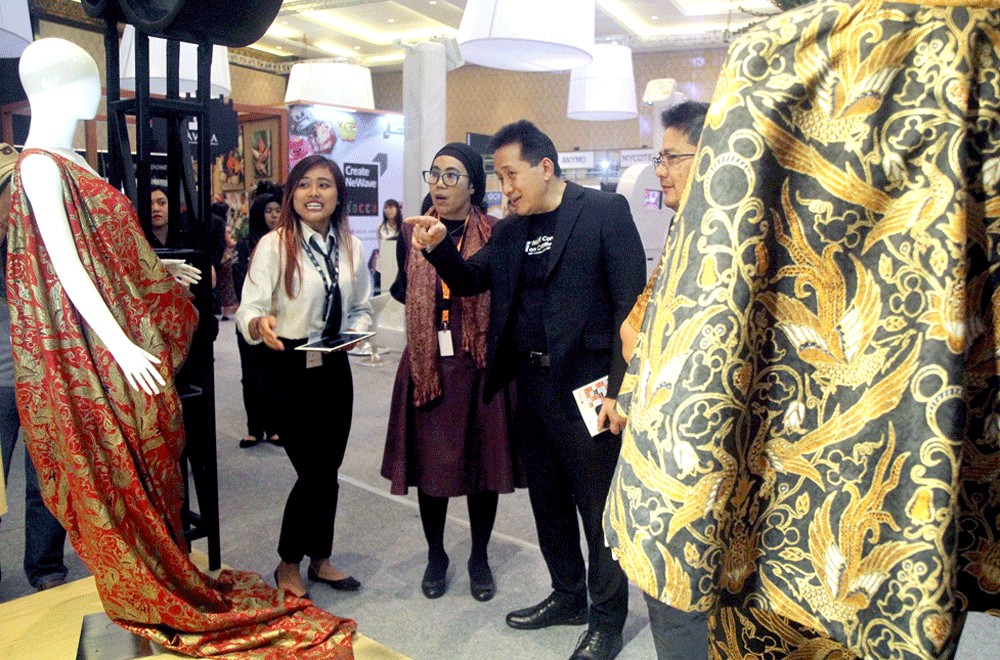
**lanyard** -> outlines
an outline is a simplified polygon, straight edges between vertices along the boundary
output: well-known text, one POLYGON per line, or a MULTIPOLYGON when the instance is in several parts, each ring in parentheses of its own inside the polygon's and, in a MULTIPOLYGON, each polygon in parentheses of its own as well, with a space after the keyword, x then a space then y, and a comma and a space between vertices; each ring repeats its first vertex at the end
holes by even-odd
POLYGON ((338 245, 335 239, 333 247, 329 253, 321 251, 328 268, 325 270, 321 267, 313 252, 312 248, 303 238, 301 242, 304 250, 317 271, 320 275, 324 285, 325 295, 323 314, 324 322, 328 317, 329 309, 335 290, 339 285, 338 279, 339 275, 339 260, 338 245), (328 271, 332 282, 328 277, 327 273, 328 271))
MULTIPOLYGON (((457 250, 460 254, 462 245, 471 215, 471 210, 465 220, 463 226, 462 234, 457 244, 457 250)), ((441 279, 442 297, 443 301, 450 302, 450 289, 443 279, 441 279)), ((446 307, 442 309, 441 316, 442 328, 447 329, 450 316, 449 313, 449 309, 446 307)))

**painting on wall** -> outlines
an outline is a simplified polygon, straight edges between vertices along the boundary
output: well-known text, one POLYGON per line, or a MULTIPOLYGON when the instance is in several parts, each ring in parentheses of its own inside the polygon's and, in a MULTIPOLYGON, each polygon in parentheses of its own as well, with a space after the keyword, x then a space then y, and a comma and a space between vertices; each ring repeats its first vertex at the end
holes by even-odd
POLYGON ((279 140, 280 122, 276 117, 245 122, 241 123, 241 135, 248 146, 245 150, 246 189, 253 189, 259 180, 278 183, 280 151, 279 140))
POLYGON ((213 193, 217 194, 228 191, 243 190, 245 185, 245 175, 242 136, 238 136, 237 148, 216 157, 213 166, 213 193))
POLYGON ((272 134, 269 129, 253 131, 251 146, 255 177, 263 179, 268 179, 272 177, 274 169, 273 163, 272 134))

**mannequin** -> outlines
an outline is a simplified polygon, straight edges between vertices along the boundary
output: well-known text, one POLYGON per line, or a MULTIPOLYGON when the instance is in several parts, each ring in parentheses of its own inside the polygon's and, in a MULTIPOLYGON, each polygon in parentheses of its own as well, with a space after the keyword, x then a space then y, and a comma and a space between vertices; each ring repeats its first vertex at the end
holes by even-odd
POLYGON ((97 66, 87 53, 69 41, 48 38, 34 42, 22 54, 19 71, 33 114, 24 152, 15 168, 8 248, 8 280, 17 403, 31 457, 37 467, 44 502, 62 524, 79 555, 96 577, 97 589, 108 616, 118 624, 175 652, 198 656, 225 653, 264 658, 334 658, 348 656, 354 625, 269 587, 257 574, 225 569, 214 579, 200 572, 190 560, 180 517, 183 484, 179 461, 185 442, 180 400, 172 381, 186 356, 198 317, 180 283, 193 277, 189 269, 167 270, 144 237, 131 202, 99 177, 71 148, 78 121, 95 116, 101 93, 97 66))
MULTIPOLYGON (((149 394, 158 393, 165 382, 155 365, 159 360, 129 340, 113 317, 84 269, 77 253, 63 201, 61 177, 56 163, 49 157, 36 153, 25 156, 21 164, 21 180, 24 192, 34 212, 38 228, 57 274, 69 299, 105 344, 133 387, 140 387, 149 394)), ((25 52, 20 61, 19 72, 31 109, 32 116, 25 149, 35 148, 57 153, 96 175, 84 159, 71 148, 79 120, 92 119, 96 114, 101 94, 100 80, 96 63, 86 52, 68 41, 47 39, 35 43, 31 53, 25 52)))
MULTIPOLYGON (((133 387, 140 387, 149 394, 157 394, 165 383, 155 365, 161 361, 127 339, 83 268, 75 248, 62 198, 61 176, 54 161, 43 154, 34 153, 25 157, 21 164, 21 180, 24 192, 33 209, 38 227, 57 274, 69 299, 105 344, 133 387)), ((100 81, 96 62, 84 51, 70 42, 57 39, 46 39, 35 43, 41 44, 21 59, 19 70, 31 109, 32 118, 24 149, 40 149, 61 155, 97 176, 90 166, 71 146, 79 121, 95 117, 101 95, 100 81)), ((200 271, 182 262, 173 261, 165 264, 179 282, 189 284, 200 280, 200 271)))

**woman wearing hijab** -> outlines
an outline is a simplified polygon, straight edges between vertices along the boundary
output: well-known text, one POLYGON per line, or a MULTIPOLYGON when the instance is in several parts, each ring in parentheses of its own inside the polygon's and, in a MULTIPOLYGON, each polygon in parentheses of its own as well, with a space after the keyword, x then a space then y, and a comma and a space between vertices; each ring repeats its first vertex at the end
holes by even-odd
MULTIPOLYGON (((430 263, 410 249, 412 225, 403 225, 399 269, 391 294, 406 305, 407 345, 400 362, 394 387, 385 450, 381 474, 392 482, 391 493, 404 495, 410 486, 417 487, 421 519, 428 544, 428 563, 420 587, 427 598, 439 598, 447 589, 446 575, 449 559, 442 542, 449 497, 466 496, 473 544, 468 565, 471 594, 479 601, 488 601, 495 595, 495 583, 488 562, 487 549, 495 518, 499 494, 523 485, 507 434, 513 408, 510 393, 505 390, 486 405, 482 401, 489 309, 489 294, 460 298, 452 296, 430 263)), ((464 143, 450 143, 441 149, 424 175, 434 205, 427 213, 441 219, 463 257, 468 258, 489 241, 496 220, 484 213, 485 173, 481 156, 464 143)))

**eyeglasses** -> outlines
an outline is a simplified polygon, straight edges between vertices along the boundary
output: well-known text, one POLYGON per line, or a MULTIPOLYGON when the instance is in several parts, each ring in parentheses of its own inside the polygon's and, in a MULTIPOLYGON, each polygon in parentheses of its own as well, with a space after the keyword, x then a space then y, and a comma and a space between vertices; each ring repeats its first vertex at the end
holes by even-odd
POLYGON ((665 152, 662 152, 658 155, 651 158, 653 165, 658 166, 662 163, 666 162, 667 167, 672 167, 678 163, 681 159, 693 157, 697 154, 693 153, 681 154, 673 154, 665 152))
POLYGON ((453 186, 457 185, 461 177, 469 178, 469 174, 462 174, 452 171, 441 172, 437 170, 429 170, 422 173, 424 181, 431 185, 437 184, 439 180, 443 180, 445 186, 453 186))

